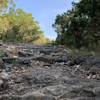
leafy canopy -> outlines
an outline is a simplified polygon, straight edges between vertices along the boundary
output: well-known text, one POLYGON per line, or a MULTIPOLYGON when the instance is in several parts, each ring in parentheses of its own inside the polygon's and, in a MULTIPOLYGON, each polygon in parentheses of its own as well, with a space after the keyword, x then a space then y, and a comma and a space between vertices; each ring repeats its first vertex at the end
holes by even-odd
POLYGON ((44 40, 43 39, 45 40, 44 34, 41 30, 39 24, 34 18, 31 13, 27 13, 23 10, 18 8, 17 10, 15 6, 14 0, 0 0, 0 38, 2 41, 9 42, 33 42, 40 38, 40 39, 44 40))
POLYGON ((67 12, 64 13, 60 15, 57 15, 56 19, 55 20, 55 24, 54 22, 53 26, 55 29, 55 30, 58 34, 56 41, 56 43, 61 44, 67 45, 68 47, 83 48, 81 47, 88 48, 96 48, 100 43, 100 26, 99 28, 100 24, 100 0, 80 0, 79 3, 71 3, 73 4, 73 8, 67 12))

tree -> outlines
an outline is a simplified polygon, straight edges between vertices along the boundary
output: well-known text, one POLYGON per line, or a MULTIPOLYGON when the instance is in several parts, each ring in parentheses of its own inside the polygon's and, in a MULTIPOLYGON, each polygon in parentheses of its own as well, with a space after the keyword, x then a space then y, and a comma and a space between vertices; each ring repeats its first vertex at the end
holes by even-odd
POLYGON ((11 8, 10 12, 5 15, 1 17, 1 23, 2 21, 1 26, 2 30, 1 34, 3 42, 4 41, 6 41, 19 42, 17 41, 22 42, 30 42, 34 41, 34 40, 36 37, 36 35, 44 34, 43 33, 41 30, 37 21, 36 22, 34 18, 33 18, 31 13, 27 13, 21 9, 12 10, 11 8), (4 17, 5 19, 5 24, 4 21, 4 17))
POLYGON ((0 0, 0 15, 4 15, 8 10, 10 5, 10 7, 15 7, 15 5, 14 0, 0 0))
POLYGON ((80 0, 80 2, 78 3, 73 3, 73 8, 67 12, 63 13, 62 15, 58 15, 56 18, 55 22, 53 26, 58 34, 58 36, 56 40, 56 42, 60 43, 61 44, 65 44, 70 47, 73 47, 71 46, 78 48, 84 47, 87 48, 96 47, 94 46, 99 45, 100 41, 100 33, 99 35, 100 29, 99 27, 100 23, 100 1, 98 0, 80 0), (96 29, 94 28, 97 27, 96 29))
POLYGON ((3 1, 2 4, 2 9, 9 8, 9 10, 8 11, 4 13, 3 10, 0 16, 0 38, 2 41, 11 42, 32 42, 39 38, 43 40, 46 37, 44 37, 44 33, 42 32, 38 23, 34 18, 31 13, 27 13, 23 10, 18 8, 17 10, 14 6, 9 7, 7 4, 7 6, 3 7, 4 4, 5 6, 5 2, 8 4, 9 4, 10 2, 14 4, 12 0, 5 0, 5 1, 4 3, 3 1), (43 38, 41 38, 42 36, 43 38))

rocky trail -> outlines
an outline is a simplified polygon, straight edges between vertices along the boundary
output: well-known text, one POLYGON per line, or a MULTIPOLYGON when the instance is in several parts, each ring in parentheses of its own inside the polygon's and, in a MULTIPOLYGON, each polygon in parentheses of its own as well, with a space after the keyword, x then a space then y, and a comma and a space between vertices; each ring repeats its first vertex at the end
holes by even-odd
POLYGON ((70 52, 70 51, 66 49, 62 46, 37 46, 26 44, 21 44, 17 45, 13 44, 1 44, 0 47, 0 100, 100 100, 100 59, 99 57, 89 56, 79 56, 73 57, 70 52))

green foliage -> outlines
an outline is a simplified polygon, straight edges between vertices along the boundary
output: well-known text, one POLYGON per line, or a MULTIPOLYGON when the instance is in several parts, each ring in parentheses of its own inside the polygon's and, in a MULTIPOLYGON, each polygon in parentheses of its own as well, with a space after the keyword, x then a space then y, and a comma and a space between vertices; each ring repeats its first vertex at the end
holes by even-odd
POLYGON ((48 38, 44 38, 46 37, 42 34, 40 35, 38 35, 37 40, 36 38, 33 42, 33 44, 38 45, 47 45, 51 43, 51 42, 48 38))
POLYGON ((56 18, 55 22, 53 26, 54 27, 56 32, 58 33, 58 38, 57 36, 56 42, 59 44, 63 44, 69 46, 67 47, 83 48, 81 47, 88 48, 96 48, 96 46, 100 44, 100 26, 99 28, 100 24, 100 1, 98 0, 80 0, 80 2, 78 3, 73 3, 73 8, 67 12, 63 13, 62 15, 58 15, 56 18))
POLYGON ((9 6, 14 8, 15 6, 14 0, 0 0, 0 15, 3 15, 8 11, 9 7, 9 6))
MULTIPOLYGON (((3 8, 1 9, 9 8, 9 10, 8 11, 4 13, 2 9, 2 14, 0 16, 0 40, 4 41, 5 42, 25 42, 23 43, 28 42, 28 43, 31 42, 36 41, 36 39, 40 39, 39 38, 45 41, 45 38, 42 31, 41 30, 37 21, 33 18, 31 13, 27 13, 21 9, 16 9, 13 5, 10 9, 8 5, 7 8, 6 6, 3 8)), ((2 7, 5 3, 6 2, 8 4, 9 4, 11 1, 14 5, 13 0, 5 0, 5 2, 2 3, 2 7)))

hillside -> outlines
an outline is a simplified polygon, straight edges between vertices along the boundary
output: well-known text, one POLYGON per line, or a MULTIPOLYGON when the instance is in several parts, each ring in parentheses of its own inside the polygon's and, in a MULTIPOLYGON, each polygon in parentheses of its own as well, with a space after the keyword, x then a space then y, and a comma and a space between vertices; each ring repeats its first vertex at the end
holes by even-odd
POLYGON ((0 49, 0 100, 99 100, 100 96, 100 57, 91 56, 87 55, 81 56, 73 56, 70 51, 63 46, 37 46, 29 44, 1 44, 0 49))

